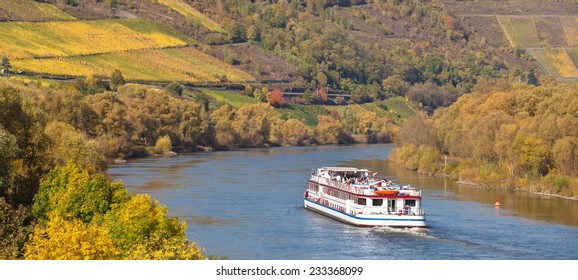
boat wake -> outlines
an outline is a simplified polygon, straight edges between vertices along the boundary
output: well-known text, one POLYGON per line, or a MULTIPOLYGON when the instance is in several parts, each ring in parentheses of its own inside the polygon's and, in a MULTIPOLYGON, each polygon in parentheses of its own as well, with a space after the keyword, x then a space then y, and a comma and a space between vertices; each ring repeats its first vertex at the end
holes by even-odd
POLYGON ((392 234, 406 234, 427 238, 434 238, 436 237, 426 234, 430 231, 426 228, 403 228, 383 227, 375 227, 371 228, 371 233, 392 234))

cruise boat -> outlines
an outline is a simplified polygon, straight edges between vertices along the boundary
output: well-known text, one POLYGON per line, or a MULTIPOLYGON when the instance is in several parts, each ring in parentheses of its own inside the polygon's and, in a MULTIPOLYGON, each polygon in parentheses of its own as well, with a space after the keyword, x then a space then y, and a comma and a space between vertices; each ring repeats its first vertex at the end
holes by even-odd
POLYGON ((344 222, 358 226, 375 227, 383 226, 392 227, 426 227, 425 211, 421 206, 421 191, 408 185, 401 185, 385 179, 375 177, 376 174, 367 169, 347 167, 323 167, 312 171, 311 177, 308 181, 308 187, 304 194, 304 207, 344 222))

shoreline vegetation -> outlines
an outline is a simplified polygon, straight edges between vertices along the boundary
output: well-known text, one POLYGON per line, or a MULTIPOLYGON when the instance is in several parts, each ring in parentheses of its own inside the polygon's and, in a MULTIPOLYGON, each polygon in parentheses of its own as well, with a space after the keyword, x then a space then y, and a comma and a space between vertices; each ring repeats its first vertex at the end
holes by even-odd
POLYGON ((522 190, 538 194, 555 195, 575 200, 578 196, 578 130, 578 113, 575 109, 578 105, 578 92, 575 86, 553 83, 537 86, 496 82, 491 83, 481 82, 474 89, 472 93, 461 97, 451 106, 436 111, 432 118, 417 116, 410 119, 402 126, 396 139, 396 147, 390 156, 391 160, 407 168, 428 174, 442 174, 456 181, 486 187, 522 190))
POLYGON ((298 120, 289 116, 298 115, 286 107, 276 108, 263 100, 237 107, 216 100, 203 91, 186 89, 172 84, 164 88, 123 83, 121 75, 107 83, 93 76, 71 83, 63 83, 36 80, 0 79, 0 234, 0 259, 214 259, 223 257, 211 255, 206 256, 196 243, 186 240, 184 223, 167 215, 167 208, 149 196, 128 193, 122 182, 110 182, 101 174, 109 161, 141 156, 175 155, 175 151, 228 150, 247 148, 367 142, 391 142, 399 125, 383 115, 391 114, 399 118, 399 114, 377 106, 375 110, 354 104, 353 108, 316 106, 308 107, 311 112, 299 111, 308 116, 298 120), (315 119, 316 123, 307 122, 307 118, 315 119))

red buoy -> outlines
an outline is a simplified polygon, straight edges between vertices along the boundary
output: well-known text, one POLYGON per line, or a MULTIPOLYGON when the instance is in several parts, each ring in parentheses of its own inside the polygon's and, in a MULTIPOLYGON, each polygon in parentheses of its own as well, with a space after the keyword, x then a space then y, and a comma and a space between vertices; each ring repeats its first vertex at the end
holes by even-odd
POLYGON ((497 197, 496 200, 495 204, 494 204, 496 208, 500 207, 501 205, 497 197))

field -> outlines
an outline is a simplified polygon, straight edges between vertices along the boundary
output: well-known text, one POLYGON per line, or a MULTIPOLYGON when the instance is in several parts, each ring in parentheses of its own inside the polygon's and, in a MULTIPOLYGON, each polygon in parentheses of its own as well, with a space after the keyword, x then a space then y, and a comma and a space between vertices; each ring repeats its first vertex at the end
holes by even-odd
POLYGON ((201 25, 212 31, 222 33, 226 33, 224 29, 217 23, 195 9, 190 6, 189 4, 185 3, 181 0, 155 0, 164 5, 169 7, 174 10, 186 17, 187 19, 199 21, 201 25))
POLYGON ((233 93, 224 91, 208 90, 202 90, 202 92, 219 101, 222 101, 234 107, 239 108, 244 106, 258 103, 257 99, 247 96, 233 93))
POLYGON ((177 81, 195 83, 247 82, 253 80, 252 76, 225 63, 192 48, 178 48, 180 49, 141 50, 73 57, 69 57, 16 60, 12 62, 14 69, 43 74, 73 76, 88 76, 95 74, 109 76, 116 69, 120 70, 125 79, 135 81, 177 81))
POLYGON ((308 126, 313 127, 317 126, 317 115, 324 115, 328 114, 332 111, 336 111, 343 115, 346 111, 353 112, 357 115, 366 111, 371 111, 377 114, 377 116, 386 118, 399 125, 404 121, 415 114, 415 110, 409 107, 405 101, 400 97, 380 101, 358 105, 336 106, 314 105, 291 105, 287 107, 279 109, 282 117, 287 118, 292 118, 305 121, 308 126))
POLYGON ((52 21, 75 20, 75 18, 60 10, 54 6, 49 4, 36 2, 33 0, 0 0, 0 11, 4 10, 4 14, 0 12, 0 20, 21 21, 52 21))
POLYGON ((530 52, 540 64, 544 67, 546 71, 555 76, 565 78, 573 78, 578 77, 578 70, 571 54, 575 53, 575 50, 570 50, 570 55, 569 52, 563 49, 535 49, 530 52))
POLYGON ((578 18, 572 17, 564 17, 559 19, 562 25, 568 46, 578 46, 578 18))
POLYGON ((55 22, 6 22, 0 23, 0 39, 3 43, 0 47, 0 56, 7 56, 12 59, 47 57, 58 57, 84 55, 131 50, 170 47, 187 45, 184 41, 164 33, 153 30, 149 32, 138 32, 117 21, 103 20, 105 21, 77 21, 55 22))
POLYGON ((499 16, 498 18, 499 22, 503 29, 511 45, 516 48, 540 47, 540 40, 538 36, 538 32, 535 23, 535 19, 531 17, 515 17, 499 16))

